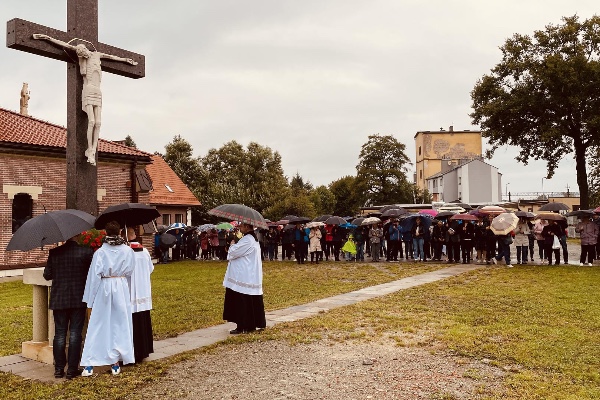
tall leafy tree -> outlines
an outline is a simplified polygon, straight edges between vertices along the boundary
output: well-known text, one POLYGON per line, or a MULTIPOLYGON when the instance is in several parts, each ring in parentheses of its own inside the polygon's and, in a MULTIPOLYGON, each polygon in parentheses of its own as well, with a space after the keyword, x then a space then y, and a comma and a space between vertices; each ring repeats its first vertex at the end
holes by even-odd
POLYGON ((171 168, 186 185, 193 191, 196 187, 198 183, 198 179, 201 175, 200 166, 198 158, 193 157, 193 149, 190 143, 179 135, 176 135, 171 142, 165 146, 165 152, 163 158, 171 168))
POLYGON ((316 214, 319 215, 329 214, 333 213, 336 198, 329 188, 323 185, 320 185, 312 190, 309 195, 310 199, 313 204, 316 214))
POLYGON ((329 184, 329 189, 334 198, 333 214, 339 216, 352 216, 357 214, 362 204, 361 192, 357 187, 357 178, 353 176, 346 176, 334 181, 329 184))
POLYGON ((517 34, 507 40, 501 48, 503 58, 491 71, 477 82, 471 94, 474 110, 471 116, 474 123, 480 125, 492 148, 488 152, 489 157, 499 147, 507 144, 520 147, 520 152, 516 159, 526 165, 530 159, 545 160, 547 164, 547 178, 551 178, 563 157, 573 153, 576 163, 577 182, 579 186, 581 207, 589 208, 589 191, 585 158, 587 148, 600 146, 600 17, 595 16, 580 23, 578 16, 562 18, 563 24, 546 26, 545 30, 535 31, 533 36, 517 34))
POLYGON ((241 203, 262 212, 275 202, 289 185, 281 167, 281 156, 268 147, 262 146, 256 143, 251 143, 245 148, 234 140, 225 144, 220 149, 210 149, 206 155, 200 159, 201 168, 207 174, 202 179, 201 185, 205 193, 203 197, 207 200, 207 205, 214 206, 226 203, 241 203))
POLYGON ((405 145, 392 136, 375 134, 368 137, 368 142, 362 145, 357 167, 356 189, 364 194, 366 203, 377 205, 400 203, 413 203, 413 193, 407 178, 408 166, 411 165, 409 157, 405 153, 405 145))
POLYGON ((306 192, 295 188, 287 187, 278 198, 274 200, 273 204, 264 211, 264 216, 272 220, 277 220, 287 215, 293 215, 314 218, 316 214, 315 208, 311 200, 306 192))

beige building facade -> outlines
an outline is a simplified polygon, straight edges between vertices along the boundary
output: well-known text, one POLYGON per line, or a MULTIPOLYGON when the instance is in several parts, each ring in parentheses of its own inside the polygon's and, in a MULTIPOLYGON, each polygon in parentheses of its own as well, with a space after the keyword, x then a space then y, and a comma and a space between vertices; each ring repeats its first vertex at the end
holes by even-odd
POLYGON ((426 179, 445 170, 449 166, 458 164, 461 160, 480 159, 482 155, 482 140, 481 131, 469 131, 471 130, 455 131, 451 125, 449 130, 429 131, 418 131, 414 137, 415 140, 416 160, 415 182, 420 189, 427 189, 426 179), (447 164, 445 169, 443 163, 447 164))

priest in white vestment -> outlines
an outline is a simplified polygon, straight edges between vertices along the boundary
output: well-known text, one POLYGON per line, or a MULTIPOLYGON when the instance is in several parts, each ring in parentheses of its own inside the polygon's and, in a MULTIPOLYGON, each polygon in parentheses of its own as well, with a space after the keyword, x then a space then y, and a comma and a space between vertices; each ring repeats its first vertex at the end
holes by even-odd
POLYGON ((231 245, 227 256, 228 264, 223 284, 226 289, 224 306, 223 319, 237 324, 236 329, 229 331, 232 334, 246 333, 266 328, 266 323, 263 299, 262 277, 262 266, 260 245, 257 239, 252 225, 242 223, 239 227, 240 231, 244 236, 235 244, 231 245))
POLYGON ((140 362, 147 357, 153 352, 153 342, 152 325, 150 311, 152 307, 151 282, 150 276, 154 269, 154 265, 148 250, 141 245, 133 228, 127 228, 127 238, 135 256, 135 268, 129 280, 129 284, 131 297, 133 328, 133 337, 135 361, 136 363, 140 362))
POLYGON ((116 375, 120 373, 119 361, 128 364, 134 363, 132 316, 131 298, 128 280, 135 267, 135 258, 133 250, 125 244, 125 240, 119 236, 120 228, 117 222, 113 221, 106 224, 106 236, 103 244, 94 254, 89 271, 83 298, 83 302, 87 303, 87 307, 92 309, 80 364, 85 367, 81 376, 91 376, 93 372, 93 366, 110 365, 112 374, 116 375))

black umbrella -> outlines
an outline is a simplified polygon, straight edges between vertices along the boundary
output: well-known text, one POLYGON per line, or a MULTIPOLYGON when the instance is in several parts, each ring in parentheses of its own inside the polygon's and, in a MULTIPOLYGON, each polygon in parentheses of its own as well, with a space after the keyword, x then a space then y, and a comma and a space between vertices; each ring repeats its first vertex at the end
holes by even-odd
POLYGON ((325 221, 325 224, 332 225, 341 225, 346 223, 347 222, 344 218, 337 216, 332 216, 325 221))
POLYGON ((298 216, 292 215, 288 215, 284 217, 283 216, 282 220, 288 220, 288 222, 291 218, 295 218, 298 216))
POLYGON ((549 211, 556 212, 564 210, 570 210, 569 206, 563 203, 559 202, 552 202, 544 205, 539 208, 538 211, 549 211))
POLYGON ((579 217, 592 217, 594 214, 594 210, 590 210, 592 209, 588 210, 578 210, 570 212, 565 215, 568 217, 572 216, 579 217))
POLYGON ((233 220, 252 225, 258 228, 268 229, 268 226, 263 216, 257 211, 247 206, 240 204, 223 204, 208 211, 208 214, 218 216, 229 220, 233 220))
POLYGON ((395 218, 408 213, 405 209, 401 208, 392 208, 394 209, 389 209, 383 212, 381 216, 383 218, 395 218))
POLYGON ((163 248, 169 248, 174 246, 177 240, 176 236, 169 233, 164 233, 159 237, 160 245, 163 248))
POLYGON ((532 213, 519 210, 515 212, 516 217, 532 219, 536 216, 532 213))
POLYGON ((365 218, 364 217, 361 217, 354 219, 351 223, 354 225, 360 226, 362 222, 363 222, 365 218))
MULTIPOLYGON (((435 218, 439 218, 437 219, 443 218, 447 218, 452 216, 458 213, 454 212, 448 211, 443 211, 439 213, 438 213, 435 218)), ((423 215, 427 215, 425 214, 420 214, 423 215)))
POLYGON ((289 220, 289 224, 299 224, 306 223, 311 221, 311 219, 307 217, 294 217, 290 219, 289 220))
POLYGON ((383 213, 388 210, 393 209, 402 209, 402 207, 400 205, 396 204, 392 205, 388 205, 384 206, 381 208, 379 210, 380 213, 383 213))
POLYGON ((6 250, 18 250, 27 251, 39 247, 65 241, 89 229, 93 228, 95 217, 80 210, 68 209, 66 210, 52 211, 35 217, 25 222, 14 234, 8 244, 6 250))
POLYGON ((333 216, 331 215, 322 215, 312 220, 315 222, 324 222, 329 218, 333 216))
POLYGON ((117 221, 120 225, 122 227, 126 226, 131 227, 146 224, 152 221, 161 215, 155 207, 139 203, 124 203, 108 207, 98 216, 94 225, 98 229, 104 229, 107 223, 111 221, 117 221))

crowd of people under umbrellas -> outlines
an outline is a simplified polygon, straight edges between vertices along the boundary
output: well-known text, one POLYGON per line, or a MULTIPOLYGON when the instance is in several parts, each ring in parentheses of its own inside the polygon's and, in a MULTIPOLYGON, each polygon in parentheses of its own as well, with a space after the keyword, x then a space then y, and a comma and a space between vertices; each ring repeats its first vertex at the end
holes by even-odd
MULTIPOLYGON (((511 247, 515 249, 517 265, 536 261, 541 264, 551 264, 568 263, 566 219, 558 213, 543 213, 539 215, 518 211, 514 214, 515 220, 505 233, 493 228, 494 218, 505 212, 501 207, 489 206, 474 210, 458 210, 439 212, 432 210, 424 210, 419 213, 410 213, 398 207, 386 206, 376 217, 358 218, 344 218, 326 215, 312 220, 303 217, 287 216, 279 221, 269 223, 269 229, 261 229, 256 232, 261 248, 261 257, 265 260, 293 260, 299 263, 327 261, 364 261, 366 257, 375 262, 382 260, 390 262, 405 260, 418 262, 431 261, 454 263, 478 263, 495 264, 503 258, 507 266, 512 266, 511 247)), ((176 237, 171 252, 173 261, 184 259, 203 260, 226 260, 228 247, 242 237, 236 226, 230 225, 221 228, 217 226, 187 227, 161 233, 176 237)), ((582 244, 581 264, 591 264, 600 252, 600 214, 591 212, 577 214, 581 220, 575 229, 581 234, 582 244)), ((161 244, 159 232, 155 244, 157 258, 166 262, 169 246, 161 244)))

